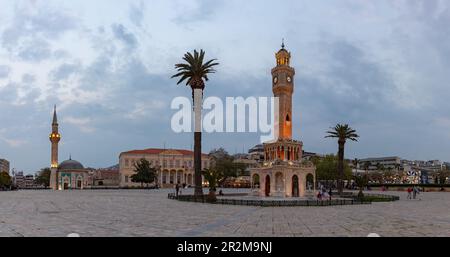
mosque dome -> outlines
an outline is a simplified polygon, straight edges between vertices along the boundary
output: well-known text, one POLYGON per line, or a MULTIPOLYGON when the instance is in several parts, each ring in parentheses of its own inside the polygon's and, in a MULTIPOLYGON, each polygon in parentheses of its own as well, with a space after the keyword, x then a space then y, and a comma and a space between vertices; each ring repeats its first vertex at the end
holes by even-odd
POLYGON ((70 159, 65 161, 64 161, 59 165, 59 169, 62 170, 75 170, 84 169, 84 166, 79 162, 75 160, 70 159))

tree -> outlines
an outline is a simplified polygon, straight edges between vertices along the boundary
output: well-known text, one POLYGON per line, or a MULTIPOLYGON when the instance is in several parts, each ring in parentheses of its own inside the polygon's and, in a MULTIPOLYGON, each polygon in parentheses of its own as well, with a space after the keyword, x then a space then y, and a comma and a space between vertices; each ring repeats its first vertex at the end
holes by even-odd
POLYGON ((224 148, 220 148, 218 149, 214 149, 208 154, 211 159, 212 166, 221 174, 222 174, 221 179, 217 182, 220 186, 226 179, 232 177, 236 177, 243 174, 248 166, 242 163, 236 163, 234 157, 230 155, 224 148))
POLYGON ((352 129, 348 124, 343 125, 338 123, 334 128, 331 128, 331 130, 326 132, 328 135, 324 138, 338 138, 338 176, 339 174, 338 181, 338 193, 342 195, 343 189, 344 166, 344 152, 345 144, 347 140, 356 141, 359 136, 356 134, 356 130, 352 129))
POLYGON ((223 175, 221 172, 214 168, 210 168, 208 169, 204 169, 202 173, 206 181, 208 181, 209 185, 209 194, 207 198, 208 203, 209 202, 215 202, 216 200, 216 188, 219 182, 223 177, 223 175))
MULTIPOLYGON (((318 180, 325 180, 327 184, 329 180, 330 181, 333 181, 338 179, 338 160, 337 156, 336 156, 332 154, 331 155, 327 155, 323 158, 316 158, 312 160, 316 167, 316 175, 318 180)), ((351 169, 347 163, 344 163, 344 178, 351 179, 352 177, 352 173, 351 169)))
POLYGON ((42 185, 46 188, 48 188, 50 184, 50 178, 51 172, 50 168, 42 168, 36 175, 35 182, 37 183, 35 184, 42 185))
POLYGON ((136 173, 131 176, 131 181, 135 183, 141 183, 142 188, 144 183, 148 185, 149 183, 153 183, 156 179, 156 169, 150 166, 150 162, 143 158, 142 159, 134 164, 134 172, 136 173))
POLYGON ((11 184, 12 184, 12 180, 10 176, 7 172, 1 172, 0 175, 0 188, 4 189, 9 188, 10 188, 11 184))
POLYGON ((172 78, 181 77, 177 83, 177 85, 186 80, 186 86, 190 86, 192 91, 192 95, 195 113, 194 114, 195 118, 194 145, 194 169, 195 191, 194 195, 199 196, 203 195, 202 187, 201 166, 201 100, 205 86, 205 81, 208 81, 208 74, 215 73, 214 67, 220 63, 215 63, 216 59, 212 59, 208 61, 204 62, 205 51, 200 50, 200 54, 197 50, 194 50, 194 55, 188 52, 183 56, 184 63, 175 64, 175 69, 179 72, 172 76, 172 78))
POLYGON ((367 174, 363 174, 361 175, 355 175, 354 177, 356 185, 360 188, 359 189, 358 198, 362 198, 364 197, 363 190, 364 187, 367 186, 369 179, 368 175, 367 174))
POLYGON ((202 173, 206 181, 208 181, 209 185, 209 190, 213 192, 215 192, 219 182, 223 177, 223 175, 221 172, 214 168, 210 168, 208 169, 204 169, 202 173))

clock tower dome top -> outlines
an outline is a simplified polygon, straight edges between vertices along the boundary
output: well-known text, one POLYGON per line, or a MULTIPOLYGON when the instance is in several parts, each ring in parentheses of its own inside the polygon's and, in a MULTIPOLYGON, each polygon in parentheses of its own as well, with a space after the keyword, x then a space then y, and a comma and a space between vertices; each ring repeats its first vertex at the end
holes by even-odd
POLYGON ((291 58, 290 52, 289 52, 285 49, 284 38, 281 46, 282 48, 275 54, 277 62, 277 66, 289 66, 290 64, 290 56, 291 58))

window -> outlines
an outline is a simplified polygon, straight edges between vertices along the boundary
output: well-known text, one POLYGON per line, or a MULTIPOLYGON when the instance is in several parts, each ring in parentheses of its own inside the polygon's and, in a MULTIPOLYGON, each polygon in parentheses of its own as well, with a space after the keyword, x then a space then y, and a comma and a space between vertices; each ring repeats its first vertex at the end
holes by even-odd
POLYGON ((173 164, 173 160, 170 160, 169 163, 169 167, 172 168, 173 168, 174 162, 173 164))
POLYGON ((176 167, 180 167, 180 161, 178 160, 176 160, 176 167))
POLYGON ((125 167, 129 167, 129 160, 127 159, 125 159, 125 167))
POLYGON ((129 181, 129 177, 127 176, 125 176, 125 183, 128 183, 129 181))
POLYGON ((166 168, 167 166, 167 161, 165 160, 163 160, 163 167, 166 168))

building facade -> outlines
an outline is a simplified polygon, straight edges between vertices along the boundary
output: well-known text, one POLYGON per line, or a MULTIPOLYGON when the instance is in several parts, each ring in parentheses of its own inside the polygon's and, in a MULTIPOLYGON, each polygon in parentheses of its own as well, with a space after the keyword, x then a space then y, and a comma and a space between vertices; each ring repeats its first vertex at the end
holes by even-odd
POLYGON ((367 170, 369 171, 378 170, 381 168, 386 170, 390 169, 392 170, 397 169, 397 170, 401 167, 402 163, 400 157, 394 156, 392 157, 384 157, 370 158, 360 159, 358 165, 359 169, 367 170))
POLYGON ((248 158, 252 160, 254 160, 261 163, 264 161, 264 146, 261 144, 259 144, 255 146, 248 150, 248 158))
POLYGON ((94 187, 115 187, 119 186, 120 177, 119 170, 117 169, 98 169, 90 172, 90 180, 89 184, 93 186, 94 187))
POLYGON ((4 159, 0 159, 0 173, 5 172, 9 174, 10 172, 10 164, 8 160, 4 159))
POLYGON ((22 171, 15 172, 13 168, 13 184, 18 188, 25 188, 25 177, 22 171))
POLYGON ((276 54, 276 65, 272 70, 272 89, 274 96, 279 99, 279 106, 275 110, 275 140, 263 144, 264 152, 264 161, 263 166, 259 168, 251 169, 251 177, 252 187, 257 184, 259 188, 256 192, 259 196, 266 197, 272 196, 285 197, 301 197, 314 194, 315 178, 315 167, 312 162, 302 160, 302 152, 303 142, 292 139, 292 123, 293 119, 292 106, 292 97, 294 90, 294 80, 295 70, 290 65, 291 54, 285 48, 283 42, 282 47, 276 54))
POLYGON ((29 189, 36 188, 39 186, 36 184, 34 175, 33 175, 30 174, 25 176, 25 188, 29 189))
MULTIPOLYGON (((176 183, 194 186, 194 158, 193 151, 176 149, 164 149, 150 148, 152 149, 139 150, 135 150, 121 153, 119 156, 119 187, 139 187, 141 183, 134 183, 131 181, 131 177, 134 173, 134 164, 141 160, 143 158, 150 162, 150 165, 157 170, 157 184, 161 187, 173 187, 176 183)), ((210 167, 210 157, 206 154, 202 154, 202 170, 210 167)))

